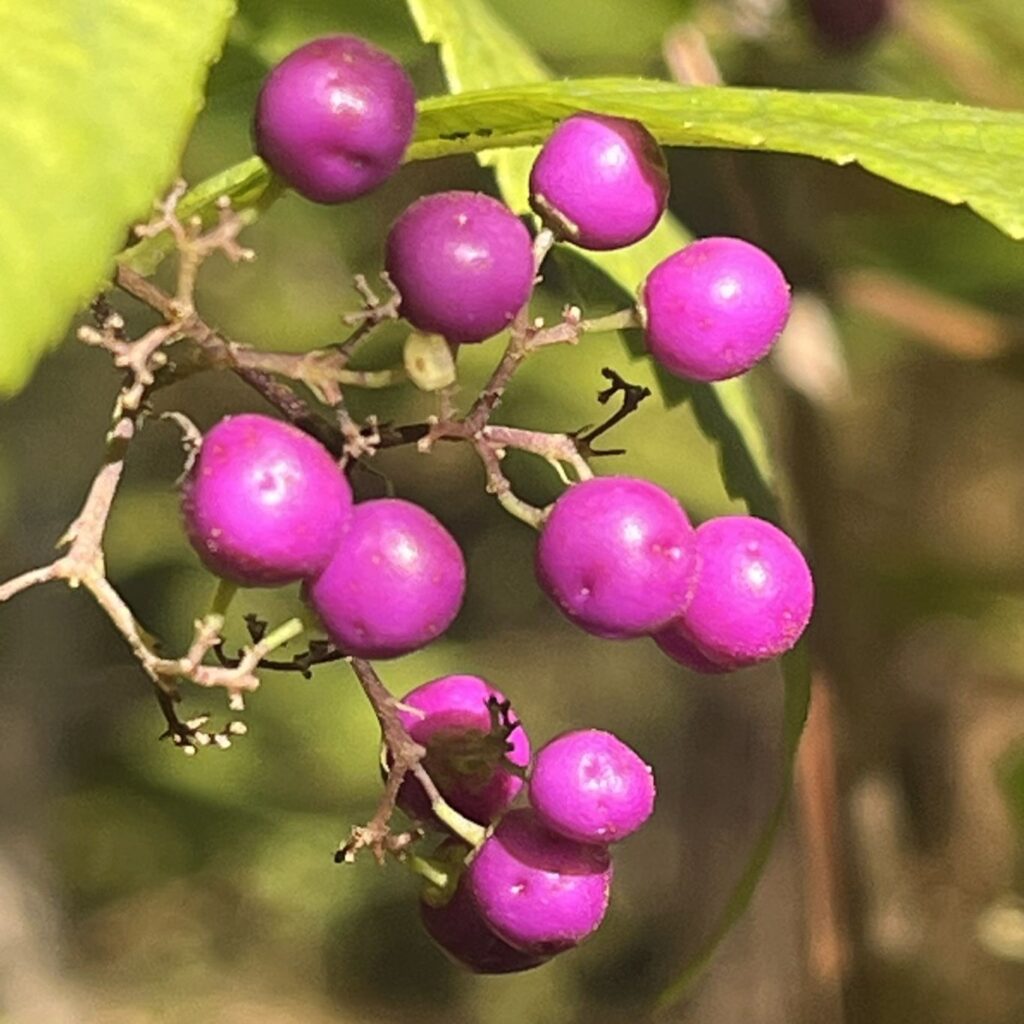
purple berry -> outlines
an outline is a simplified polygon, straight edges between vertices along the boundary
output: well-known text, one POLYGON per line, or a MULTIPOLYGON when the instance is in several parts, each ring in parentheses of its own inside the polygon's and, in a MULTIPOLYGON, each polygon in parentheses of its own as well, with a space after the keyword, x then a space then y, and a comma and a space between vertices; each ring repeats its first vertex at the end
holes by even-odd
POLYGON ((460 884, 450 902, 439 908, 420 902, 421 919, 426 931, 447 954, 463 966, 477 974, 507 974, 534 968, 546 962, 548 956, 523 952, 507 944, 487 927, 465 884, 460 884))
POLYGON ((501 202, 481 193, 452 191, 425 196, 410 205, 391 227, 386 244, 386 267, 401 295, 401 314, 418 330, 440 334, 453 343, 478 342, 504 330, 529 297, 533 286, 534 270, 531 237, 522 223, 501 202))
POLYGON ((654 359, 674 375, 702 381, 723 380, 745 372, 767 354, 786 323, 790 307, 790 288, 779 267, 764 251, 742 240, 726 237, 700 239, 669 257, 651 271, 643 286, 641 300, 647 346, 654 359))
POLYGON ((352 517, 352 494, 347 481, 327 451, 315 440, 289 424, 260 415, 246 414, 224 418, 205 435, 201 448, 182 488, 182 506, 187 535, 205 565, 214 573, 243 586, 277 586, 315 575, 325 568, 352 517))
POLYGON ((603 920, 609 901, 612 868, 607 847, 575 842, 547 830, 530 809, 510 811, 480 848, 468 867, 464 882, 487 928, 513 947, 529 954, 549 956, 573 947, 593 933, 603 920))
POLYGON ((695 584, 691 601, 681 618, 681 627, 705 657, 722 666, 738 667, 772 659, 793 647, 805 629, 813 608, 813 579, 803 555, 785 533, 767 521, 746 515, 711 519, 697 528, 695 584))
MULTIPOLYGON (((400 712, 401 721, 413 739, 427 749, 425 767, 444 798, 452 807, 473 821, 488 824, 513 801, 523 785, 522 778, 507 769, 508 762, 525 769, 530 763, 530 745, 528 736, 510 709, 502 715, 496 705, 506 703, 503 695, 483 679, 469 675, 452 675, 426 682, 401 698, 402 704, 414 710, 400 712)), ((416 779, 408 778, 399 792, 399 804, 416 819, 428 820, 431 816, 429 799, 416 779)))
POLYGON ((367 658, 392 658, 422 647, 446 631, 460 609, 465 587, 465 565, 460 548, 441 523, 419 506, 395 498, 363 502, 354 508, 351 523, 323 573, 308 585, 307 597, 321 619, 332 641, 347 654, 367 658))
POLYGON ((601 730, 590 729, 569 732, 554 739, 541 749, 535 758, 530 780, 529 795, 531 806, 546 827, 562 836, 584 843, 606 844, 622 840, 640 828, 654 811, 655 785, 652 770, 635 751, 612 734, 601 730))
POLYGON ((575 484, 556 501, 542 530, 537 548, 536 571, 541 586, 568 618, 590 633, 611 638, 635 637, 653 632, 683 612, 687 601, 694 532, 684 511, 672 496, 649 481, 628 477, 601 477, 575 484))
POLYGON ((642 124, 637 121, 588 113, 573 115, 557 126, 536 159, 530 175, 531 206, 557 237, 593 251, 622 248, 643 238, 653 230, 667 207, 669 181, 664 156, 658 143, 642 124))
POLYGON ((414 87, 403 69, 392 57, 358 37, 339 35, 314 40, 291 53, 270 72, 259 94, 254 121, 256 151, 279 177, 306 198, 322 203, 337 203, 351 200, 377 187, 396 171, 412 135, 416 115, 414 87))
POLYGON ((823 46, 837 50, 849 50, 858 48, 871 40, 884 25, 890 13, 890 0, 807 0, 807 9, 815 34, 823 46))
POLYGON ((720 664, 712 661, 700 651, 686 632, 684 622, 682 618, 672 621, 664 628, 653 634, 653 639, 662 651, 679 664, 693 671, 704 674, 723 674, 732 671, 738 665, 720 664))

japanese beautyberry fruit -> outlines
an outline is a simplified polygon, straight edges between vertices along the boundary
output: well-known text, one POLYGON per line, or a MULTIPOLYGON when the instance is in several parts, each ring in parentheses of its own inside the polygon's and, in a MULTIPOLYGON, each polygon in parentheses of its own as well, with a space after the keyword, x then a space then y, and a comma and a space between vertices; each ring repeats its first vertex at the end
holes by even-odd
MULTIPOLYGON (((508 768, 509 764, 525 769, 530 761, 530 742, 516 716, 511 712, 503 695, 479 676, 450 675, 423 684, 400 699, 406 709, 400 712, 401 721, 412 738, 427 749, 425 768, 447 802, 460 813, 478 823, 488 824, 515 799, 524 782, 508 768)), ((406 778, 399 793, 399 804, 418 820, 427 820, 431 815, 429 801, 417 779, 406 778)))
POLYGON ((530 177, 531 206, 556 236, 590 250, 609 250, 629 245, 650 234, 665 210, 670 186, 664 156, 657 142, 641 123, 631 120, 582 112, 567 118, 554 130, 534 163, 530 177))
POLYGON ((593 933, 603 920, 609 901, 612 867, 607 847, 576 842, 546 830, 532 810, 509 811, 469 864, 463 880, 487 928, 514 948, 533 955, 549 956, 573 947, 593 933))
POLYGON ((693 671, 704 674, 723 674, 731 671, 740 665, 718 664, 703 654, 686 632, 683 619, 681 618, 672 621, 664 628, 653 634, 653 639, 662 651, 679 664, 693 671))
POLYGON ((556 501, 541 532, 537 548, 536 567, 539 584, 569 619, 594 635, 616 638, 641 636, 657 630, 682 613, 687 603, 694 531, 683 509, 671 495, 649 481, 628 477, 602 477, 574 484, 556 501))
POLYGON ((767 354, 787 321, 790 308, 790 287, 776 263, 758 247, 737 238, 715 237, 699 240, 670 256, 651 271, 642 288, 641 303, 646 343, 652 357, 673 375, 703 381, 723 380, 745 372, 767 354))
POLYGON ((260 415, 246 414, 226 417, 206 433, 199 453, 182 487, 182 506, 187 535, 205 565, 214 573, 243 586, 277 586, 312 576, 324 570, 352 516, 352 495, 347 481, 325 448, 292 425, 260 415))
POLYGON ((419 506, 395 498, 363 502, 354 508, 349 529, 342 538, 324 572, 309 584, 306 594, 332 641, 347 654, 365 658, 391 658, 416 650, 442 634, 453 621, 461 605, 465 587, 465 564, 457 543, 439 521, 419 506))
POLYGON ((507 207, 485 194, 462 191, 452 191, 425 196, 412 204, 393 224, 386 242, 386 268, 401 295, 401 314, 418 330, 440 334, 453 343, 478 342, 503 330, 527 300, 533 287, 534 270, 532 243, 526 228, 507 207))
POLYGON ((537 817, 552 831, 579 842, 605 844, 621 840, 639 829, 651 815, 654 806, 655 788, 652 770, 635 751, 612 734, 601 730, 591 729, 566 733, 551 741, 536 754, 530 779, 529 798, 537 817))
POLYGON ((807 12, 816 36, 824 46, 837 50, 847 50, 854 49, 868 42, 883 26, 889 16, 890 0, 807 0, 807 12))
POLYGON ((709 661, 734 668, 775 658, 795 645, 808 623, 813 608, 813 581, 808 565, 793 541, 781 530, 766 521, 748 515, 711 519, 696 529, 696 569, 693 596, 679 623, 683 632, 709 661))
POLYGON ((389 55, 356 36, 340 35, 317 39, 295 50, 274 68, 261 88, 254 119, 254 135, 257 152, 280 178, 305 197, 320 203, 336 203, 351 200, 377 187, 395 172, 410 140, 416 116, 414 87, 401 66, 389 55))
POLYGON ((464 882, 458 888, 448 904, 438 907, 431 906, 424 902, 420 904, 421 919, 426 930, 433 939, 449 956, 474 973, 483 974, 506 974, 530 969, 545 963, 548 956, 524 952, 509 945, 488 929, 464 882))

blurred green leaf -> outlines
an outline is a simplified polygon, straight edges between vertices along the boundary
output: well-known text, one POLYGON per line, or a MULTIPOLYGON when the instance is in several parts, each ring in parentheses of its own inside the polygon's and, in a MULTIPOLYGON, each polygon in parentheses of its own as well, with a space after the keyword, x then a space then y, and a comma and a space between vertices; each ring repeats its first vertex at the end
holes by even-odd
POLYGON ((786 813, 792 788, 795 758, 806 721, 811 695, 810 663, 803 643, 782 658, 781 667, 785 688, 784 705, 782 786, 771 812, 763 826, 744 869, 712 931, 674 980, 659 996, 659 1007, 666 1007, 679 1002, 690 990, 712 959, 721 942, 746 911, 769 860, 778 832, 786 813))
POLYGON ((416 137, 408 159, 419 159, 514 145, 531 145, 543 140, 560 120, 581 109, 640 119, 663 144, 765 151, 813 156, 841 165, 852 163, 893 182, 953 204, 964 203, 1012 237, 1024 238, 1024 114, 960 105, 869 96, 722 87, 684 87, 652 80, 607 78, 538 83, 424 100, 416 137))
POLYGON ((200 108, 208 66, 218 56, 234 6, 233 0, 193 0, 183 5, 160 0, 52 0, 42 3, 0 0, 0 35, 10 43, 0 71, 0 147, 4 152, 0 183, 0 394, 13 392, 24 384, 41 354, 60 337, 75 310, 88 300, 134 219, 146 216, 152 199, 173 177, 190 127, 200 108))

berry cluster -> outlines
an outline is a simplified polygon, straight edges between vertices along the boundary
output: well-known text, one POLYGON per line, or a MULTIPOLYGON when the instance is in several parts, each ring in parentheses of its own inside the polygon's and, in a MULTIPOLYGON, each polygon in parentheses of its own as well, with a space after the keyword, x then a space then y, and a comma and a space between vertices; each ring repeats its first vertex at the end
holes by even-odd
POLYGON ((450 626, 461 605, 465 588, 465 563, 457 543, 438 521, 421 507, 395 498, 353 504, 350 485, 327 451, 316 441, 293 426, 258 414, 227 416, 207 433, 183 486, 183 510, 187 533, 200 558, 217 575, 241 586, 271 586, 303 581, 305 595, 320 617, 332 641, 349 655, 370 658, 395 657, 424 646, 450 626))
MULTIPOLYGON (((425 830, 446 836, 430 858, 414 857, 431 881, 423 900, 423 924, 443 949, 474 971, 493 973, 531 968, 590 936, 606 914, 611 876, 609 845, 637 831, 654 809, 652 770, 611 733, 583 729, 556 738, 531 758, 530 740, 503 695, 475 675, 452 675, 423 684, 395 704, 398 727, 417 753, 412 762, 387 749, 395 779, 391 799, 425 830), (511 808, 524 789, 530 806, 511 808)), ((339 460, 298 427, 258 415, 229 416, 207 432, 183 486, 183 509, 188 537, 210 571, 240 586, 276 586, 298 581, 337 653, 351 659, 391 659, 421 648, 445 632, 459 611, 467 582, 463 554, 443 525, 420 507, 394 498, 355 502, 344 471, 360 451, 338 449, 339 460)), ((575 447, 578 480, 537 517, 536 574, 541 588, 568 619, 590 634, 615 640, 650 636, 670 658, 701 673, 724 673, 776 657, 794 646, 810 619, 813 601, 812 576, 799 550, 778 527, 749 515, 714 518, 695 528, 677 499, 651 482, 621 474, 595 478, 575 447)), ((442 345, 454 368, 459 345, 481 343, 524 317, 546 249, 559 242, 599 251, 629 245, 652 232, 667 207, 668 179, 663 153, 643 125, 619 118, 581 112, 558 125, 536 159, 530 178, 531 203, 543 226, 536 239, 505 205, 480 193, 452 191, 419 198, 400 215, 387 234, 385 263, 404 320, 442 345)), ((392 59, 361 40, 339 35, 304 45, 274 69, 261 91, 254 129, 258 151, 281 179, 308 198, 324 202, 350 201, 393 174, 411 137, 416 111, 411 83, 392 59)), ((670 373, 701 381, 718 381, 743 373, 766 355, 789 316, 789 285, 770 256, 741 239, 718 237, 696 241, 657 265, 642 284, 635 316, 652 357, 670 373)), ((454 436, 478 445, 507 378, 480 397, 454 436)), ((527 351, 511 347, 503 363, 515 364, 527 351)), ((408 859, 404 846, 385 848, 408 859)))
MULTIPOLYGON (((525 731, 502 694, 477 676, 447 676, 421 685, 402 698, 403 718, 411 736, 426 748, 425 768, 449 806, 474 821, 495 825, 475 847, 453 837, 445 839, 430 860, 446 881, 425 886, 420 912, 426 930, 451 957, 477 973, 506 973, 531 968, 580 943, 598 928, 607 910, 612 872, 608 847, 639 829, 653 812, 655 790, 652 772, 639 756, 611 733, 593 729, 565 733, 545 745, 530 762, 530 743, 525 731), (529 807, 508 809, 523 787, 527 773, 529 807)), ((414 819, 437 826, 428 797, 416 780, 408 780, 399 792, 399 803, 414 819)))

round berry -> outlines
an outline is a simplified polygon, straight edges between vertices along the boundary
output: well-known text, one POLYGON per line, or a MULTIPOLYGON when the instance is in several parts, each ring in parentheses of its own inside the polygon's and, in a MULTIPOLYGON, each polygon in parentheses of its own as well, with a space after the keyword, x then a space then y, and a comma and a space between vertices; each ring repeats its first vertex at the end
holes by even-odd
POLYGON ((507 974, 534 968, 546 962, 547 956, 524 952, 514 948, 495 935, 487 926, 464 884, 460 884, 451 900, 445 906, 435 907, 421 901, 420 906, 421 919, 427 933, 454 960, 474 973, 483 974, 507 974))
MULTIPOLYGON (((502 693, 481 678, 470 675, 449 675, 423 684, 401 698, 400 719, 413 740, 426 748, 425 768, 446 801, 456 810, 473 821, 486 824, 512 803, 524 783, 521 777, 508 769, 510 765, 525 769, 530 764, 529 738, 502 693)), ((404 781, 398 797, 399 804, 418 820, 430 819, 430 802, 418 781, 410 777, 404 781)))
POLYGON ((206 435, 182 488, 182 506, 187 534, 199 557, 213 573, 244 586, 277 586, 310 577, 324 570, 352 516, 352 496, 349 484, 328 452, 311 437, 289 424, 260 415, 244 414, 221 419, 206 435))
POLYGON ((866 44, 882 29, 890 14, 891 0, 807 0, 807 11, 815 34, 822 45, 835 50, 852 50, 866 44))
POLYGON ((506 206, 486 195, 462 190, 424 196, 408 207, 392 226, 386 242, 386 268, 401 296, 401 314, 418 330, 440 334, 453 343, 479 342, 503 330, 526 302, 533 288, 534 269, 532 244, 528 231, 506 206))
POLYGON ((395 498, 363 502, 354 508, 349 529, 342 538, 325 570, 307 586, 307 598, 321 619, 331 640, 346 654, 367 658, 391 658, 416 650, 442 634, 453 621, 461 605, 465 587, 465 565, 460 548, 441 523, 419 506, 395 498))
POLYGON ((537 549, 536 567, 539 584, 569 619, 592 634, 611 638, 634 637, 653 632, 680 614, 686 605, 694 531, 683 509, 671 495, 649 481, 628 477, 600 477, 575 484, 556 501, 541 532, 537 549))
POLYGON ((604 844, 620 841, 639 829, 654 811, 655 787, 652 770, 635 751, 611 733, 595 729, 568 732, 549 742, 536 755, 530 779, 529 798, 537 817, 551 830, 577 842, 604 844))
POLYGON ((653 639, 662 651, 679 664, 693 671, 704 674, 721 674, 729 672, 740 666, 728 664, 719 664, 711 660, 701 652, 686 631, 684 621, 680 618, 671 622, 653 635, 653 639))
POLYGON ((529 954, 548 956, 574 947, 595 931, 605 915, 609 900, 612 869, 607 847, 576 842, 546 830, 531 809, 511 810, 481 847, 468 867, 464 881, 487 928, 513 947, 529 954))
POLYGON ((610 250, 630 245, 651 233, 667 207, 669 180, 663 152, 654 137, 638 121, 589 113, 573 115, 558 125, 543 147, 532 168, 530 179, 531 206, 557 237, 589 250, 610 250))
POLYGON ((396 171, 412 135, 416 115, 414 87, 403 69, 393 58, 364 40, 346 34, 317 39, 293 51, 270 72, 259 94, 253 126, 256 150, 279 177, 303 196, 322 204, 349 201, 379 186, 396 171))
POLYGON ((699 240, 670 256, 651 271, 642 287, 641 302, 646 344, 653 358, 673 375, 703 381, 723 380, 745 372, 767 354, 788 320, 790 305, 790 287, 776 263, 760 248, 737 238, 715 237, 699 240))
POLYGON ((805 629, 813 608, 813 579, 803 555, 785 533, 767 521, 746 515, 711 519, 697 528, 695 583, 691 602, 681 617, 682 628, 704 656, 723 667, 738 667, 772 659, 793 647, 805 629))

